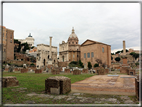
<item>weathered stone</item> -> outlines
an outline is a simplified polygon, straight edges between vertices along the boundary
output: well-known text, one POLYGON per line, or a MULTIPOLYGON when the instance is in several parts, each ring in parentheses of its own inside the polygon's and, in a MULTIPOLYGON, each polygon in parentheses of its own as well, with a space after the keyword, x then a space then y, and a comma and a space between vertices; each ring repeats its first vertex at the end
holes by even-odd
POLYGON ((37 69, 36 68, 35 73, 42 73, 42 70, 41 69, 37 69))
POLYGON ((106 74, 105 69, 98 69, 100 70, 96 70, 98 71, 98 75, 105 75, 106 74))
POLYGON ((72 95, 80 95, 80 93, 75 93, 72 95))
POLYGON ((73 75, 80 75, 81 73, 81 71, 79 70, 74 70, 73 73, 73 75))
POLYGON ((71 79, 67 77, 61 76, 57 76, 53 77, 50 77, 45 80, 45 92, 47 93, 51 93, 51 88, 58 88, 56 89, 60 88, 60 93, 58 94, 64 94, 70 91, 71 91, 71 79))
POLYGON ((70 73, 70 69, 65 69, 65 73, 70 73))
POLYGON ((18 86, 19 84, 19 83, 16 77, 10 76, 8 77, 3 77, 2 84, 3 87, 5 87, 18 86))
POLYGON ((127 72, 128 75, 135 75, 135 70, 133 69, 129 69, 127 72))
POLYGON ((10 66, 8 70, 8 72, 13 72, 14 68, 13 66, 10 66))
POLYGON ((21 68, 21 73, 27 73, 28 71, 28 69, 24 69, 26 68, 22 69, 21 68))
POLYGON ((82 73, 88 73, 88 69, 84 69, 83 68, 82 73))
POLYGON ((53 94, 58 94, 59 96, 60 92, 60 87, 56 88, 50 88, 50 93, 53 94))

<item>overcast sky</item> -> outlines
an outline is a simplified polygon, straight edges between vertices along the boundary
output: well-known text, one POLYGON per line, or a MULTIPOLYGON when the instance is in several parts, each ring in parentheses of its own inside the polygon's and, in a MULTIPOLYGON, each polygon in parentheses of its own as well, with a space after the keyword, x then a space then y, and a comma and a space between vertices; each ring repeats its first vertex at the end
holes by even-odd
POLYGON ((111 45, 111 51, 114 52, 117 50, 122 50, 123 46, 123 40, 125 40, 126 46, 127 49, 132 48, 138 50, 140 49, 140 4, 138 3, 3 3, 3 25, 7 28, 14 30, 14 39, 24 39, 29 36, 29 32, 34 37, 35 41, 34 45, 41 44, 41 43, 49 45, 49 36, 52 36, 52 45, 59 48, 59 44, 63 41, 67 42, 68 38, 71 33, 72 28, 74 26, 75 32, 79 39, 79 44, 81 44, 88 39, 104 43, 111 45))

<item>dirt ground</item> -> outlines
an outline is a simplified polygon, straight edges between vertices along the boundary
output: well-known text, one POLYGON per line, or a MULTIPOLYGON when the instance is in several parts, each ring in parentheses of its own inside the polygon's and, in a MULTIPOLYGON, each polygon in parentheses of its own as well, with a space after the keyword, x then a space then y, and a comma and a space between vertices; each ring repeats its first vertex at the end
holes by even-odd
POLYGON ((113 75, 115 76, 107 75, 96 75, 94 76, 81 81, 73 83, 71 86, 71 90, 74 92, 78 92, 94 94, 102 94, 119 95, 135 95, 135 80, 134 76, 128 75, 113 75))

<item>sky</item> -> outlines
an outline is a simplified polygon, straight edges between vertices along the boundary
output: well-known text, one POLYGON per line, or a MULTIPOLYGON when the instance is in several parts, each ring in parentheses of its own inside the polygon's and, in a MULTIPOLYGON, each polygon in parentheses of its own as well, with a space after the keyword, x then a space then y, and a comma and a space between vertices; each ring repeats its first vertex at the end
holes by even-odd
POLYGON ((81 44, 88 39, 100 42, 111 45, 111 52, 115 52, 123 49, 123 40, 125 40, 126 48, 127 49, 131 48, 136 50, 140 50, 140 19, 141 21, 140 14, 140 3, 3 3, 3 26, 10 29, 14 30, 14 39, 25 39, 31 32, 31 34, 35 40, 34 45, 37 46, 37 44, 45 44, 49 45, 49 37, 52 36, 52 45, 58 47, 59 52, 59 44, 63 41, 67 42, 68 38, 71 33, 73 27, 77 36, 79 40, 79 44, 81 44))

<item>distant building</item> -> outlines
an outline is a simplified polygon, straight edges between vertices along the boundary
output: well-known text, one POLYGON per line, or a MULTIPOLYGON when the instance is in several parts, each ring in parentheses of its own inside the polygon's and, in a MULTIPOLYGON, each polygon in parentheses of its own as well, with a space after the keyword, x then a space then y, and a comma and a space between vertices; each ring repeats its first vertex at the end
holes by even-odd
POLYGON ((96 61, 96 59, 98 59, 102 60, 102 63, 106 63, 104 64, 108 66, 106 67, 110 67, 111 63, 111 46, 103 43, 91 40, 88 40, 88 39, 83 43, 81 44, 80 48, 81 56, 81 60, 83 63, 85 68, 87 68, 88 62, 91 62, 93 68, 94 64, 98 63, 96 61))
POLYGON ((79 40, 77 36, 74 31, 74 27, 72 30, 72 32, 69 37, 67 42, 63 41, 61 42, 63 43, 59 44, 59 62, 64 62, 79 61, 80 59, 80 45, 78 43, 79 40))
POLYGON ((35 46, 34 45, 34 39, 31 35, 31 32, 28 37, 25 39, 19 39, 17 40, 21 42, 22 45, 22 43, 26 43, 26 41, 29 45, 29 47, 35 46))
POLYGON ((43 67, 48 67, 51 66, 49 67, 53 66, 57 66, 57 47, 53 46, 52 46, 51 42, 52 44, 52 37, 50 37, 50 45, 42 44, 38 44, 37 47, 37 51, 36 64, 36 68, 39 69, 43 67))
POLYGON ((9 29, 3 26, 0 26, 0 30, 3 37, 3 44, 2 42, 3 50, 3 61, 8 60, 14 60, 14 30, 9 29))

